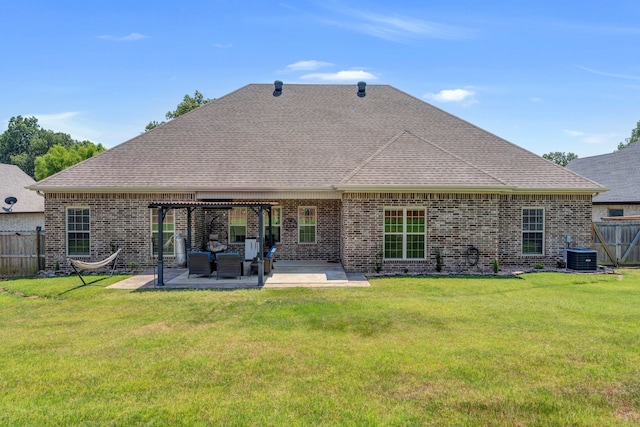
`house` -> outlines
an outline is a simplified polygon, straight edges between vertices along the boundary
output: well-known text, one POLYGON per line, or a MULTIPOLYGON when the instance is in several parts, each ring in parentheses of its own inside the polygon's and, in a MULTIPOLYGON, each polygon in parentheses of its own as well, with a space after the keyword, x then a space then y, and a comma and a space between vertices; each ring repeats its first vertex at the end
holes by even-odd
POLYGON ((593 198, 593 222, 600 221, 606 217, 635 216, 640 215, 640 168, 640 144, 632 144, 628 147, 612 153, 589 157, 574 159, 567 164, 567 168, 607 187, 610 190, 593 198))
POLYGON ((229 250, 245 253, 248 240, 269 234, 278 247, 278 260, 320 260, 341 262, 347 272, 426 272, 435 270, 437 252, 444 271, 461 271, 468 268, 490 270, 495 258, 501 266, 554 265, 562 258, 567 234, 577 246, 592 245, 591 220, 592 196, 604 190, 602 186, 388 85, 285 85, 277 81, 275 85, 250 84, 31 186, 45 195, 46 250, 48 267, 68 256, 99 260, 120 247, 123 262, 141 267, 155 265, 157 256, 167 266, 174 264, 176 235, 190 236, 190 249, 204 249, 209 240, 224 241, 229 250))
POLYGON ((9 164, 0 164, 0 203, 2 207, 0 210, 0 232, 12 232, 35 231, 37 227, 44 228, 44 198, 34 191, 27 189, 27 187, 36 184, 34 180, 17 166, 9 164))

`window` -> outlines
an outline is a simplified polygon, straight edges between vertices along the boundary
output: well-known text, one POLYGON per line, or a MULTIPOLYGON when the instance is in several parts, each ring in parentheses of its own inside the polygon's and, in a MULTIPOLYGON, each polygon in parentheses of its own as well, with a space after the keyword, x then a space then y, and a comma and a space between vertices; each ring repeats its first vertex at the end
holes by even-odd
POLYGON ((425 259, 426 254, 425 250, 426 234, 426 215, 424 209, 406 208, 387 208, 384 213, 384 259, 425 259))
MULTIPOLYGON (((175 221, 174 210, 167 210, 163 222, 163 232, 162 236, 163 240, 163 256, 175 256, 175 221)), ((153 208, 152 213, 151 225, 152 243, 152 255, 157 257, 158 253, 159 231, 158 210, 153 208)))
POLYGON ((67 254, 70 256, 90 256, 90 208, 67 208, 67 254))
POLYGON ((299 239, 299 243, 316 243, 316 224, 317 220, 315 207, 299 207, 298 212, 298 221, 299 239))
POLYGON ((544 251, 544 209, 540 208, 524 208, 522 211, 522 255, 543 255, 544 251))
POLYGON ((232 208, 229 215, 229 243, 239 243, 244 242, 246 238, 247 222, 247 208, 232 208))
POLYGON ((618 208, 612 208, 608 209, 608 216, 611 217, 617 217, 624 216, 624 209, 618 208))
MULTIPOLYGON (((282 211, 281 207, 271 207, 272 230, 273 238, 274 243, 281 242, 282 211)), ((266 241, 268 242, 269 234, 269 216, 266 210, 264 213, 264 236, 266 241)))

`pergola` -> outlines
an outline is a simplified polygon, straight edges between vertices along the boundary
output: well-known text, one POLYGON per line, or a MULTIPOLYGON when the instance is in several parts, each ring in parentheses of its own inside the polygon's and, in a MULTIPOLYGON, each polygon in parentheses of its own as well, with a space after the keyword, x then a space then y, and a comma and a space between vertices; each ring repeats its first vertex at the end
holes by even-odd
POLYGON ((258 263, 258 286, 264 286, 264 212, 267 211, 269 216, 269 233, 272 237, 271 208, 279 203, 275 202, 254 201, 219 201, 205 200, 203 201, 167 202, 158 202, 150 203, 148 207, 151 209, 158 209, 158 281, 157 286, 164 286, 163 235, 163 225, 164 219, 168 211, 172 209, 187 209, 187 248, 191 249, 191 235, 192 223, 191 214, 196 209, 231 209, 235 207, 246 207, 251 209, 258 217, 259 238, 258 263))

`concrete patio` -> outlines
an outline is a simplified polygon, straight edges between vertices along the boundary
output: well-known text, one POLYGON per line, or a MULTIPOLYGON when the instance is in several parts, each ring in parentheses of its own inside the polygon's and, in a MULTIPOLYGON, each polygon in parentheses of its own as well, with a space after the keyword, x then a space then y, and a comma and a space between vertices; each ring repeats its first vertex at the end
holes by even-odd
MULTIPOLYGON (((277 260, 270 275, 265 275, 265 281, 264 288, 320 287, 365 287, 370 285, 364 274, 358 273, 346 273, 341 264, 321 261, 291 261, 277 260)), ((210 277, 193 275, 189 278, 187 269, 166 268, 164 272, 165 286, 157 286, 157 272, 149 272, 145 274, 136 275, 110 286, 111 289, 146 290, 206 289, 259 289, 257 274, 245 275, 238 278, 223 278, 217 279, 214 272, 210 277)))

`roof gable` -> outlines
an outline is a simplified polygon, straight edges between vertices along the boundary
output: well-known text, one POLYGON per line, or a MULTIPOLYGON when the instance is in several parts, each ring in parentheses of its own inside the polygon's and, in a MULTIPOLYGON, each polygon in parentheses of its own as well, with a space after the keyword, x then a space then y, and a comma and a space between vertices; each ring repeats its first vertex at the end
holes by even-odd
POLYGON ((341 186, 348 185, 363 186, 368 185, 379 186, 390 185, 411 187, 426 186, 437 188, 447 187, 502 186, 504 183, 466 161, 436 145, 428 142, 404 130, 391 140, 342 181, 341 186))

